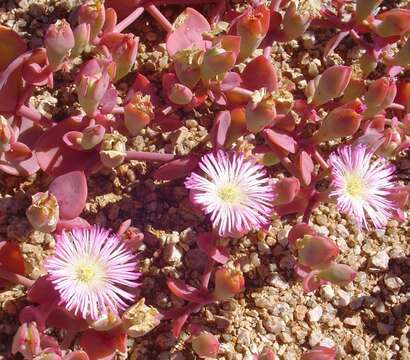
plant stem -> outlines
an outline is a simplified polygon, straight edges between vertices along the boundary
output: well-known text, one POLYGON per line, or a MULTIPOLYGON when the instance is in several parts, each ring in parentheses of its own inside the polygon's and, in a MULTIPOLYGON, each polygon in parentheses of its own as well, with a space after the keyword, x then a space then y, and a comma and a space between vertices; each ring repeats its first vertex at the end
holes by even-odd
POLYGON ((270 10, 273 11, 277 11, 275 12, 279 11, 282 0, 272 0, 270 4, 270 10))
POLYGON ((173 154, 153 153, 149 152, 133 151, 127 151, 127 155, 126 156, 127 160, 135 160, 153 162, 167 162, 173 160, 176 156, 173 154))
POLYGON ((115 106, 111 112, 113 114, 124 114, 124 108, 122 107, 117 106, 116 108, 115 106))
POLYGON ((130 25, 144 12, 144 8, 142 7, 138 7, 124 19, 114 27, 114 32, 121 32, 130 25))
POLYGON ((266 59, 270 60, 271 50, 271 46, 266 46, 263 50, 263 54, 266 59))
POLYGON ((170 33, 172 30, 172 25, 156 6, 151 3, 152 4, 147 4, 145 7, 146 11, 158 22, 167 33, 170 33))
POLYGON ((318 150, 315 150, 313 154, 313 156, 315 159, 324 170, 328 170, 329 168, 329 166, 322 156, 319 152, 318 150))
POLYGON ((215 264, 215 262, 212 258, 208 258, 207 264, 206 264, 203 275, 202 274, 201 284, 204 289, 208 289, 208 287, 214 264, 215 264))
POLYGON ((28 288, 29 288, 34 284, 34 280, 32 280, 22 275, 17 274, 7 271, 3 269, 0 269, 0 278, 8 281, 12 283, 22 285, 28 288))
POLYGON ((196 5, 209 3, 213 3, 219 1, 217 0, 154 0, 149 2, 152 3, 156 5, 196 5))

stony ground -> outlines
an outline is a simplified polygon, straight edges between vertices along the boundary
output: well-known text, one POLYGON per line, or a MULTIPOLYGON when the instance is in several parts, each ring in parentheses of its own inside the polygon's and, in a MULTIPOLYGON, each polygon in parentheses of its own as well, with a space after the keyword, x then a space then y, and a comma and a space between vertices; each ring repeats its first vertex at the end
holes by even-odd
MULTIPOLYGON (((207 307, 191 319, 202 324, 219 337, 221 344, 220 359, 233 360, 248 359, 264 345, 271 345, 282 360, 298 359, 302 351, 318 344, 337 346, 341 359, 410 360, 409 339, 410 317, 410 228, 408 220, 401 224, 391 220, 385 230, 361 233, 330 204, 314 211, 311 220, 318 232, 336 241, 341 250, 341 261, 359 270, 356 280, 345 288, 325 286, 313 294, 305 295, 293 272, 293 256, 287 246, 287 234, 296 218, 274 219, 268 233, 255 233, 232 243, 232 261, 239 261, 246 276, 246 292, 234 299, 207 307)), ((203 259, 195 244, 195 234, 209 227, 204 217, 187 210, 187 192, 182 183, 155 183, 150 176, 153 169, 140 162, 133 161, 112 171, 89 178, 89 197, 84 216, 88 221, 116 229, 122 221, 129 218, 144 231, 146 241, 141 250, 140 267, 144 275, 140 292, 148 303, 160 309, 181 306, 181 301, 171 296, 165 285, 166 276, 171 273, 195 285, 204 266, 203 259)), ((32 231, 25 217, 25 210, 35 192, 46 189, 49 180, 44 174, 22 179, 0 174, 0 239, 19 242, 25 257, 29 276, 35 279, 42 274, 41 264, 44 258, 53 251, 54 239, 49 235, 32 231)), ((324 43, 333 33, 314 30, 305 34, 301 40, 273 47, 272 59, 281 71, 283 84, 292 79, 301 91, 308 81, 332 64, 354 64, 361 54, 352 42, 345 41, 331 58, 324 61, 321 55, 324 43)), ((48 24, 67 16, 75 1, 28 0, 14 1, 0 0, 0 23, 13 28, 25 37, 30 47, 38 47, 48 24)), ((186 125, 173 133, 161 133, 152 129, 143 130, 141 134, 129 140, 129 145, 136 150, 159 150, 185 155, 196 148, 208 148, 208 129, 212 120, 212 110, 205 107, 183 115, 186 125)), ((145 337, 130 341, 128 354, 118 358, 145 360, 162 359, 187 360, 196 358, 184 336, 177 342, 171 337, 169 323, 165 322, 145 337)), ((139 69, 154 81, 159 79, 155 72, 168 66, 163 44, 164 34, 148 16, 144 16, 129 29, 141 36, 139 69)), ((16 329, 18 310, 26 304, 23 288, 17 286, 0 292, 0 353, 3 359, 9 359, 10 340, 16 329)), ((58 91, 42 89, 32 101, 43 111, 59 119, 75 112, 75 96, 69 79, 62 75, 57 80, 58 91)), ((396 163, 400 180, 407 183, 410 176, 410 158, 404 154, 396 163)), ((164 12, 172 20, 181 9, 174 7, 164 12)), ((284 169, 272 168, 272 176, 277 176, 284 169)), ((126 79, 119 87, 125 91, 129 84, 126 79)), ((398 1, 388 1, 385 6, 397 6, 398 1)))

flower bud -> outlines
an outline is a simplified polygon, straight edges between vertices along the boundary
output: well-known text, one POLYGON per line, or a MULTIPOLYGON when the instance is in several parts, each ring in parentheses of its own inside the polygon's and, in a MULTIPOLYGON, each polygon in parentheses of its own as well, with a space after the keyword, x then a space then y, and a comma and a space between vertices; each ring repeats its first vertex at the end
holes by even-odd
POLYGON ((105 167, 112 168, 119 166, 125 159, 126 155, 126 145, 127 138, 115 131, 109 134, 105 134, 102 143, 101 142, 100 157, 101 161, 105 167))
POLYGON ((290 3, 285 13, 283 20, 283 30, 285 34, 286 41, 290 41, 299 37, 306 31, 314 17, 320 14, 321 1, 312 0, 306 0, 304 1, 299 1, 297 6, 294 1, 290 3))
POLYGON ((240 49, 240 53, 238 57, 238 61, 241 62, 252 55, 253 51, 259 46, 269 30, 270 16, 270 10, 264 5, 260 5, 253 9, 245 12, 239 19, 236 25, 237 34, 241 37, 240 49))
POLYGON ((376 153, 379 155, 386 157, 390 157, 395 156, 396 151, 399 149, 402 142, 401 136, 399 132, 395 129, 391 128, 387 128, 384 133, 384 138, 385 140, 381 146, 377 149, 376 153))
POLYGON ((384 37, 398 36, 402 36, 407 33, 410 29, 410 10, 406 9, 399 8, 395 8, 385 12, 380 15, 377 20, 373 20, 370 25, 377 35, 384 37))
POLYGON ((87 321, 91 328, 92 328, 98 331, 108 331, 116 327, 121 324, 121 320, 118 315, 109 310, 106 314, 101 314, 97 320, 87 320, 87 321))
POLYGON ((59 20, 54 24, 50 25, 46 32, 44 40, 44 44, 46 49, 47 55, 51 68, 55 70, 58 69, 75 44, 74 35, 70 26, 68 22, 64 20, 59 20))
POLYGON ((105 128, 101 125, 91 125, 86 128, 82 131, 82 135, 80 141, 80 143, 81 147, 85 150, 89 150, 93 148, 97 145, 103 140, 105 133, 105 128))
POLYGON ((212 334, 203 330, 202 332, 192 338, 192 347, 196 354, 201 358, 209 358, 216 359, 218 355, 220 345, 218 339, 212 334))
POLYGON ((40 343, 40 336, 35 322, 28 323, 23 323, 18 329, 16 333, 13 338, 12 347, 12 354, 20 353, 27 359, 32 359, 35 355, 39 354, 41 350, 40 343))
POLYGON ((140 130, 147 126, 154 117, 154 107, 151 102, 149 95, 144 95, 140 92, 136 92, 129 102, 124 107, 124 123, 127 129, 131 135, 136 136, 140 130))
POLYGON ((90 25, 87 23, 81 23, 75 28, 73 32, 74 36, 75 44, 72 50, 71 51, 70 57, 73 58, 80 56, 87 47, 89 43, 90 39, 90 25))
POLYGON ((55 231, 57 223, 59 219, 59 206, 56 197, 52 194, 48 192, 39 192, 32 196, 32 205, 29 206, 26 212, 26 215, 29 221, 33 228, 42 232, 50 233, 55 231))
POLYGON ((381 3, 384 0, 357 0, 356 7, 356 13, 355 20, 359 22, 361 22, 374 13, 377 8, 381 3))
POLYGON ((78 98, 81 106, 88 116, 95 116, 97 109, 107 90, 110 82, 110 77, 106 71, 102 69, 96 60, 89 60, 80 71, 79 76, 76 81, 78 98))
POLYGON ((235 269, 225 267, 223 268, 219 268, 215 273, 215 286, 214 295, 217 300, 225 300, 230 298, 243 291, 245 287, 245 283, 243 275, 239 268, 235 269))
POLYGON ((9 151, 11 147, 11 144, 15 142, 16 138, 13 130, 9 124, 7 119, 1 115, 0 116, 0 155, 2 151, 3 152, 9 151))
POLYGON ((393 60, 393 64, 398 66, 407 67, 409 66, 410 62, 410 37, 396 55, 393 60))
POLYGON ((313 106, 317 107, 325 103, 334 98, 341 96, 349 83, 352 73, 352 68, 348 66, 332 66, 319 75, 312 81, 311 86, 313 87, 314 91, 312 102, 313 106))
POLYGON ((275 360, 276 358, 275 354, 271 348, 267 346, 265 346, 260 354, 258 355, 257 360, 275 360))
POLYGON ((313 139, 316 143, 333 140, 341 137, 345 137, 353 135, 359 129, 362 118, 362 116, 354 110, 350 108, 340 107, 333 110, 326 116, 317 132, 314 134, 313 139))
POLYGON ((324 266, 328 264, 332 261, 337 257, 339 253, 339 249, 337 245, 331 240, 325 237, 319 236, 305 235, 303 238, 296 242, 296 246, 298 250, 298 259, 299 263, 310 268, 319 268, 324 266))
POLYGON ((171 86, 168 96, 170 101, 178 105, 185 105, 189 104, 192 100, 193 98, 193 94, 191 90, 187 87, 186 86, 181 84, 176 83, 171 86))
POLYGON ((347 265, 334 263, 326 268, 318 272, 317 276, 321 279, 330 282, 339 286, 344 286, 353 281, 356 276, 357 272, 348 266, 347 265))
POLYGON ((107 47, 112 56, 113 61, 115 65, 115 75, 112 81, 117 81, 124 77, 130 71, 136 60, 138 49, 139 38, 134 36, 133 34, 125 34, 113 32, 104 36, 101 40, 101 44, 107 47))
POLYGON ((89 24, 90 28, 90 41, 93 42, 96 38, 103 27, 105 20, 105 8, 102 0, 92 0, 85 4, 80 6, 78 17, 79 17, 79 23, 85 23, 89 24))
POLYGON ((145 299, 141 298, 137 303, 133 305, 124 312, 122 316, 122 322, 127 334, 132 337, 135 338, 143 336, 160 324, 159 313, 154 307, 145 305, 145 299))
POLYGON ((267 91, 263 88, 259 91, 260 90, 255 91, 252 95, 251 101, 247 104, 246 109, 246 121, 247 129, 253 133, 257 133, 269 126, 273 124, 276 116, 275 98, 273 93, 265 92, 267 91))
POLYGON ((177 52, 174 56, 174 69, 177 77, 180 82, 184 85, 192 89, 199 81, 201 77, 201 69, 200 69, 203 59, 204 51, 195 47, 190 48, 181 50, 177 52))
POLYGON ((397 92, 397 88, 394 80, 386 78, 380 78, 373 82, 369 87, 368 91, 364 95, 364 101, 367 108, 363 114, 364 118, 371 118, 379 112, 383 110, 393 103, 395 97, 397 92))

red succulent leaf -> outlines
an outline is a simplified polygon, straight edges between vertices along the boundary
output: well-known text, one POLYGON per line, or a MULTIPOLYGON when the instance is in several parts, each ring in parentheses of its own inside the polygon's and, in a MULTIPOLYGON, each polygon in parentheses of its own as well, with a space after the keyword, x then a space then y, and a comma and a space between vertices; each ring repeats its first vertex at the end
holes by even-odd
POLYGON ((95 171, 100 164, 99 159, 99 155, 97 151, 88 152, 86 157, 82 152, 73 150, 66 146, 63 140, 63 136, 69 131, 82 131, 88 124, 80 119, 76 118, 68 118, 55 126, 47 130, 38 140, 36 147, 36 156, 41 169, 51 176, 57 176, 68 172, 77 170, 89 172, 95 171))
POLYGON ((215 261, 221 264, 225 264, 229 259, 229 249, 217 245, 218 236, 217 238, 213 233, 203 233, 198 235, 196 241, 199 248, 211 258, 215 261))
POLYGON ((274 204, 277 205, 286 204, 292 202, 300 191, 300 183, 298 179, 294 177, 287 177, 280 180, 274 184, 274 189, 275 195, 274 204))
POLYGON ((59 293, 56 291, 54 286, 50 280, 47 275, 46 275, 37 279, 29 290, 27 296, 30 301, 34 303, 40 304, 46 307, 50 306, 54 303, 58 302, 60 298, 59 293))
POLYGON ((325 237, 314 235, 307 235, 301 240, 297 243, 298 253, 298 260, 301 264, 310 268, 319 268, 327 265, 331 263, 337 257, 339 253, 339 249, 337 245, 331 240, 325 237))
POLYGON ((301 360, 335 360, 336 358, 336 349, 335 347, 331 348, 322 346, 315 346, 313 349, 307 352, 302 355, 301 360))
POLYGON ((180 118, 176 115, 174 114, 170 114, 172 115, 166 116, 157 115, 153 122, 153 126, 157 127, 163 132, 167 132, 176 130, 182 127, 184 124, 180 118))
POLYGON ((204 303, 210 300, 210 294, 205 290, 200 290, 188 285, 181 280, 169 278, 167 281, 167 285, 170 291, 176 296, 187 301, 197 303, 199 304, 204 303))
MULTIPOLYGON (((13 30, 4 26, 0 26, 0 73, 5 70, 10 63, 26 51, 26 45, 22 38, 13 30)), ((0 90, 0 112, 10 113, 13 112, 16 106, 22 86, 21 69, 19 68, 12 72, 0 90)))
POLYGON ((268 144, 275 150, 277 147, 287 152, 294 153, 295 153, 296 149, 296 144, 297 144, 293 137, 290 136, 284 133, 280 133, 274 130, 270 129, 264 129, 263 133, 268 144))
POLYGON ((60 329, 74 329, 78 331, 84 330, 88 328, 88 323, 83 319, 75 316, 65 309, 61 307, 56 307, 50 314, 47 319, 46 323, 48 327, 52 327, 60 329))
POLYGON ((20 142, 15 142, 10 145, 10 149, 9 151, 5 153, 5 158, 7 161, 14 162, 20 162, 31 158, 32 156, 32 152, 30 148, 25 144, 20 142))
POLYGON ((340 286, 344 286, 353 281, 357 274, 357 272, 347 265, 334 263, 327 267, 328 268, 323 269, 318 273, 318 277, 324 280, 340 286))
POLYGON ((101 105, 101 112, 105 114, 111 113, 112 109, 113 110, 117 103, 117 99, 118 95, 117 91, 113 85, 111 85, 107 90, 104 95, 100 103, 101 105))
MULTIPOLYGON (((25 263, 20 248, 17 244, 10 242, 2 241, 0 244, 0 268, 9 272, 18 274, 23 275, 25 274, 25 263)), ((8 285, 8 283, 3 280, 0 280, 0 286, 8 285)))
POLYGON ((91 226, 86 220, 80 217, 76 217, 76 218, 70 220, 60 219, 59 220, 56 227, 56 233, 60 233, 64 230, 69 231, 73 229, 74 228, 87 228, 91 226))
POLYGON ((190 312, 184 312, 183 314, 173 321, 172 326, 172 333, 175 338, 178 338, 182 330, 182 328, 186 322, 190 314, 190 312))
POLYGON ((60 218, 66 220, 72 220, 80 215, 86 203, 88 190, 86 177, 83 171, 73 171, 59 176, 54 179, 49 186, 49 192, 53 194, 57 199, 59 206, 60 218))
POLYGON ((229 111, 225 110, 226 111, 220 111, 215 117, 213 126, 210 133, 210 136, 213 147, 215 150, 223 148, 227 138, 228 133, 231 123, 231 116, 229 111))
POLYGON ((293 201, 287 204, 283 204, 276 207, 276 212, 277 212, 279 216, 283 216, 296 213, 300 214, 304 212, 307 206, 309 200, 311 196, 311 190, 308 188, 302 188, 300 192, 298 194, 293 201))
POLYGON ((265 56, 262 55, 255 58, 250 62, 246 66, 241 76, 243 81, 243 86, 251 90, 256 90, 261 88, 265 88, 269 91, 273 91, 277 90, 278 84, 276 72, 275 68, 272 64, 265 56))
POLYGON ((228 72, 220 84, 220 90, 224 92, 227 91, 231 90, 236 87, 238 87, 241 85, 242 81, 241 77, 238 73, 234 72, 228 72))
POLYGON ((42 86, 47 84, 52 83, 52 71, 49 69, 47 67, 48 62, 46 53, 44 48, 38 48, 33 51, 29 59, 26 60, 22 66, 22 76, 24 80, 28 83, 33 85, 42 86))
POLYGON ((299 277, 303 280, 304 278, 308 276, 312 269, 297 262, 296 262, 293 267, 296 274, 299 277))
POLYGON ((184 158, 176 159, 169 162, 161 166, 154 172, 153 176, 155 180, 162 180, 168 181, 186 177, 186 176, 190 175, 193 170, 197 167, 199 160, 198 156, 191 155, 184 158))
POLYGON ((306 235, 315 235, 316 233, 308 224, 304 223, 299 223, 295 225, 294 225, 290 231, 288 235, 288 240, 289 244, 291 247, 295 247, 296 245, 297 240, 302 238, 306 235))
POLYGON ((299 178, 303 183, 306 186, 310 185, 312 179, 312 175, 314 171, 314 164, 311 157, 307 152, 303 151, 302 151, 297 155, 296 160, 296 167, 299 177, 299 178))
POLYGON ((79 344, 88 355, 90 360, 111 360, 114 356, 116 352, 120 347, 123 351, 122 338, 125 336, 118 333, 107 332, 92 330, 94 329, 89 329, 82 333, 80 337, 79 344))
POLYGON ((230 110, 230 124, 226 138, 225 145, 227 147, 231 146, 238 138, 245 134, 247 130, 246 127, 246 113, 244 107, 238 107, 230 110))
POLYGON ((199 48, 204 48, 204 42, 202 38, 202 34, 211 30, 211 28, 206 18, 199 12, 192 8, 188 7, 178 17, 173 24, 174 30, 170 33, 168 35, 166 43, 168 53, 172 58, 178 51, 189 48, 194 44, 199 48))

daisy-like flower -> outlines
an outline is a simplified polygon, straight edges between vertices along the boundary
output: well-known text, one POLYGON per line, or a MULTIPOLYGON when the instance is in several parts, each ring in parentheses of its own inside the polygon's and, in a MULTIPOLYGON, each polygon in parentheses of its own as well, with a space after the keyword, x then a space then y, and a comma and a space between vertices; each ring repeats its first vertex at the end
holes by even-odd
POLYGON ((241 236, 253 229, 257 230, 269 224, 272 215, 274 194, 270 180, 267 176, 263 166, 250 159, 246 159, 242 153, 227 153, 220 150, 215 154, 211 153, 202 157, 199 166, 204 175, 193 173, 186 179, 185 186, 191 190, 190 195, 191 199, 205 214, 209 214, 213 227, 221 237, 234 236, 241 236))
POLYGON ((136 270, 136 263, 135 258, 125 245, 120 237, 106 229, 96 226, 86 229, 77 228, 57 236, 57 240, 55 254, 46 259, 45 266, 51 280, 61 297, 61 302, 66 308, 76 314, 81 313, 82 317, 96 320, 102 314, 107 314, 108 312, 117 313, 118 309, 124 309, 128 306, 126 302, 134 300, 134 295, 127 291, 125 287, 136 287, 139 274, 136 270))
POLYGON ((340 147, 337 151, 331 154, 329 158, 333 179, 331 196, 336 197, 337 205, 341 212, 352 215, 359 229, 364 227, 368 228, 368 224, 367 219, 370 219, 376 228, 384 227, 395 209, 395 204, 386 198, 397 185, 394 180, 395 167, 383 158, 379 158, 372 160, 373 152, 364 145, 360 144, 355 146, 348 145, 340 147))

